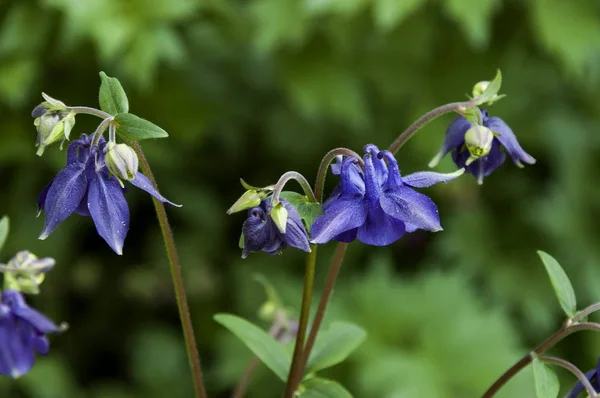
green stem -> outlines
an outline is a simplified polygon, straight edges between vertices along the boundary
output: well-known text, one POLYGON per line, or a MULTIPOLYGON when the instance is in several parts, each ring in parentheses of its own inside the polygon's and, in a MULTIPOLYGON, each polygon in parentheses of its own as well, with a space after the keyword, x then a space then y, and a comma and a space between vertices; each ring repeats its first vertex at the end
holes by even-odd
POLYGON ((92 135, 92 146, 98 145, 98 143, 103 134, 107 127, 112 124, 113 119, 114 118, 110 117, 103 120, 92 135))
POLYGON ((321 162, 317 173, 317 177, 315 185, 315 194, 318 201, 322 204, 323 198, 323 194, 326 176, 327 176, 327 172, 331 163, 338 155, 342 155, 356 158, 362 168, 364 163, 360 155, 353 151, 349 149, 345 148, 337 148, 328 152, 323 158, 321 162))
POLYGON ((600 302, 591 305, 587 307, 575 314, 573 318, 571 319, 571 323, 575 323, 580 321, 591 314, 595 312, 600 310, 600 302))
POLYGON ((295 343, 294 351, 285 391, 285 398, 292 398, 303 373, 304 369, 302 362, 304 349, 303 350, 310 311, 313 286, 317 253, 317 245, 311 245, 312 250, 307 257, 304 281, 303 289, 303 293, 299 323, 298 332, 295 343))
POLYGON ((305 194, 311 202, 317 202, 317 200, 310 185, 306 179, 303 175, 297 172, 293 171, 288 171, 282 175, 274 187, 273 191, 272 202, 273 207, 279 203, 279 197, 285 185, 291 180, 295 180, 299 183, 303 190, 305 194))
MULTIPOLYGON (((568 336, 579 331, 588 330, 600 332, 600 324, 592 323, 580 323, 567 326, 560 329, 539 345, 534 349, 533 354, 540 355, 568 336)), ((533 359, 530 352, 516 363, 497 379, 491 387, 483 394, 482 398, 491 398, 514 376, 529 364, 533 359)))
POLYGON ((443 105, 428 112, 416 121, 401 134, 398 137, 389 147, 389 151, 395 154, 415 133, 428 123, 441 115, 451 112, 461 112, 462 109, 470 108, 476 105, 478 98, 478 96, 469 101, 449 103, 450 104, 443 105))
POLYGON ((538 358, 540 360, 545 363, 549 364, 553 364, 561 367, 569 371, 574 374, 577 378, 583 385, 590 398, 596 398, 597 396, 595 390, 588 379, 584 373, 573 364, 565 360, 559 358, 553 357, 547 357, 543 356, 538 358))
MULTIPOLYGON (((171 227, 168 220, 164 204, 153 197, 153 202, 165 245, 171 273, 178 309, 183 331, 186 348, 194 382, 195 394, 196 398, 206 398, 207 396, 204 385, 201 367, 200 360, 195 340, 193 327, 186 295, 179 258, 171 227)), ((141 169, 145 175, 151 182, 154 187, 158 189, 157 185, 149 164, 138 142, 132 142, 131 145, 138 156, 141 169)))
POLYGON ((67 107, 67 109, 76 113, 85 114, 96 116, 105 119, 113 117, 114 116, 110 114, 101 110, 89 107, 80 106, 76 106, 74 107, 67 107))

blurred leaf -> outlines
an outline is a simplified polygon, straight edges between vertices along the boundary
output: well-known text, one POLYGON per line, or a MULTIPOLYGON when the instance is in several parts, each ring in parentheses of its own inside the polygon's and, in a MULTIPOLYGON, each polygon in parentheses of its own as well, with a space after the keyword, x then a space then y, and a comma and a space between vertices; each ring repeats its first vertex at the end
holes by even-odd
POLYGON ((489 41, 490 25, 492 14, 498 0, 446 0, 442 2, 445 10, 451 18, 455 20, 460 27, 464 30, 467 37, 473 46, 477 48, 485 47, 489 41))
POLYGON ((364 330, 356 325, 345 322, 333 322, 328 329, 320 332, 318 336, 306 367, 306 374, 310 374, 335 365, 344 361, 352 352, 356 350, 365 339, 367 334, 364 330))
POLYGON ((128 99, 122 86, 118 79, 107 76, 104 72, 100 72, 101 83, 99 97, 100 106, 102 110, 114 116, 121 113, 128 113, 129 107, 128 99))
POLYGON ((538 398, 555 398, 559 395, 560 386, 559 381, 555 373, 541 361, 538 358, 534 358, 532 362, 534 378, 535 380, 536 394, 538 398))
POLYGON ((115 116, 116 131, 120 138, 126 141, 135 141, 147 139, 160 138, 168 137, 168 133, 161 128, 152 123, 133 114, 129 113, 123 113, 115 116))
POLYGON ((311 227, 316 217, 322 214, 322 206, 318 203, 313 202, 309 201, 307 197, 303 195, 296 192, 290 191, 281 192, 280 198, 284 199, 296 208, 300 217, 305 223, 306 229, 310 232, 311 227))
POLYGON ((493 80, 489 84, 485 90, 478 98, 477 105, 484 104, 490 100, 499 93, 502 85, 502 75, 500 70, 498 70, 493 80))
POLYGON ((338 383, 334 381, 320 378, 313 378, 302 383, 296 394, 297 397, 302 398, 352 398, 352 395, 343 387, 338 383))
POLYGON ((558 262, 550 255, 542 251, 537 251, 545 267, 561 307, 568 317, 573 317, 575 314, 577 309, 575 292, 574 291, 571 283, 568 277, 558 262))
POLYGON ((8 216, 3 216, 0 220, 0 251, 2 251, 2 249, 5 243, 9 233, 10 229, 10 222, 8 216))
POLYGON ((376 0, 374 7, 374 16, 377 26, 383 30, 390 30, 425 4, 425 0, 405 0, 401 1, 395 0, 376 0))
POLYGON ((308 27, 310 22, 307 17, 301 0, 257 0, 252 3, 251 7, 251 11, 254 18, 254 28, 256 31, 254 38, 254 43, 257 49, 261 52, 267 53, 272 51, 282 44, 287 44, 296 45, 302 43, 307 33, 308 27))
POLYGON ((243 318, 234 315, 226 314, 218 314, 213 316, 216 321, 225 327, 235 335, 270 369, 284 382, 287 380, 291 359, 289 352, 278 342, 266 332, 243 318))

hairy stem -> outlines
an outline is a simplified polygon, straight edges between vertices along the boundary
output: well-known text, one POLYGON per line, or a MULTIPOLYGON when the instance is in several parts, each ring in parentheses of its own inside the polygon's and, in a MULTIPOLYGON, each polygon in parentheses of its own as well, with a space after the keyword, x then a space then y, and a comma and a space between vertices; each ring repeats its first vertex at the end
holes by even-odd
POLYGON ((600 302, 591 305, 587 307, 575 314, 575 315, 571 320, 572 323, 575 323, 581 321, 581 320, 595 312, 600 311, 600 302))
POLYGON ((326 177, 329 166, 334 159, 339 155, 343 155, 356 158, 360 165, 363 166, 364 162, 360 155, 353 151, 349 149, 345 148, 337 148, 328 152, 323 158, 321 162, 317 173, 317 177, 315 185, 315 194, 318 202, 322 203, 323 199, 323 194, 325 182, 326 177))
POLYGON ((272 205, 274 206, 279 203, 279 197, 285 185, 291 180, 295 180, 299 183, 303 190, 305 194, 311 202, 317 202, 315 195, 310 185, 306 179, 303 175, 297 172, 293 171, 288 171, 282 175, 274 187, 273 192, 272 201, 272 205))
POLYGON ((112 124, 113 118, 111 117, 104 119, 97 128, 93 134, 91 139, 92 143, 93 146, 98 145, 99 141, 107 127, 112 124))
POLYGON ((298 331, 295 342, 294 352, 286 386, 285 393, 285 398, 292 398, 304 371, 303 358, 305 337, 309 319, 314 278, 317 253, 317 246, 311 245, 312 251, 307 255, 307 259, 305 273, 303 288, 303 293, 298 331))
MULTIPOLYGON (((187 352, 193 378, 196 398, 206 398, 207 396, 204 384, 199 355, 195 340, 193 327, 185 290, 179 257, 171 227, 168 220, 165 208, 163 203, 153 197, 153 202, 165 245, 168 259, 180 318, 187 352)), ((131 145, 135 151, 139 159, 139 163, 142 171, 151 182, 154 187, 158 189, 157 185, 149 164, 140 146, 137 142, 132 142, 131 145)))
MULTIPOLYGON (((540 355, 568 336, 576 332, 584 330, 588 330, 600 332, 600 324, 592 323, 579 323, 561 328, 534 349, 533 353, 540 355)), ((482 398, 491 398, 511 379, 532 361, 532 354, 527 354, 516 363, 497 379, 491 387, 483 394, 482 398)))
POLYGON ((476 97, 470 101, 460 102, 456 102, 443 105, 428 112, 422 116, 410 126, 402 133, 398 137, 389 147, 389 151, 395 154, 414 134, 424 126, 431 121, 444 114, 455 111, 459 111, 464 108, 474 107, 477 102, 478 98, 476 97))
POLYGON ((105 119, 113 117, 112 115, 108 113, 101 110, 89 107, 77 106, 73 107, 67 107, 67 109, 76 113, 85 114, 96 116, 105 119))
POLYGON ((586 391, 590 398, 596 398, 597 396, 596 392, 584 373, 573 364, 565 360, 559 358, 553 357, 548 357, 542 356, 538 359, 545 363, 556 365, 568 370, 576 376, 578 380, 582 383, 586 391))

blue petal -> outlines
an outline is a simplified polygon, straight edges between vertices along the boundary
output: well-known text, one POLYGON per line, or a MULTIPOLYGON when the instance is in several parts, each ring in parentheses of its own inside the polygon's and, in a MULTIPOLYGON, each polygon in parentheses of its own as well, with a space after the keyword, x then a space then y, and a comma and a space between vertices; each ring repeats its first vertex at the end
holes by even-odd
MULTIPOLYGON (((577 398, 581 392, 583 392, 585 389, 583 385, 579 380, 569 392, 567 396, 564 398, 577 398)), ((597 370, 590 370, 592 371, 588 371, 585 375, 587 379, 588 379, 591 383, 593 378, 597 376, 597 370)), ((594 385, 594 389, 598 392, 599 392, 596 388, 594 385)))
POLYGON ((251 252, 261 251, 269 241, 271 237, 270 227, 265 219, 265 211, 261 206, 248 210, 248 217, 243 224, 242 229, 244 240, 244 246, 242 254, 242 258, 246 258, 251 252))
POLYGON ((90 216, 90 214, 88 206, 88 193, 86 190, 86 192, 77 208, 75 209, 75 213, 82 216, 90 216))
POLYGON ((27 373, 33 366, 35 359, 33 351, 26 343, 19 332, 17 321, 13 315, 4 310, 0 310, 0 374, 3 374, 15 378, 27 373))
POLYGON ((338 184, 330 195, 325 201, 322 207, 324 212, 327 209, 331 203, 338 199, 342 194, 342 188, 341 184, 338 184))
POLYGON ((405 231, 405 227, 404 223, 397 219, 386 214, 379 204, 370 206, 366 220, 362 226, 358 228, 357 238, 362 242, 369 245, 378 246, 385 246, 395 242, 402 236, 405 231))
POLYGON ((160 201, 177 207, 181 207, 181 205, 178 205, 170 201, 164 197, 157 191, 149 180, 146 176, 139 172, 138 172, 135 178, 129 181, 133 185, 145 191, 150 194, 155 198, 160 201))
POLYGON ((337 155, 335 158, 335 162, 332 162, 330 166, 332 174, 336 175, 340 175, 341 174, 341 170, 344 158, 345 157, 341 155, 337 155))
POLYGON ((452 173, 445 173, 427 172, 429 171, 421 172, 417 172, 406 176, 402 178, 402 182, 407 185, 418 188, 423 188, 428 187, 441 182, 445 183, 454 179, 460 176, 465 172, 464 167, 452 173))
POLYGON ((484 177, 489 176, 492 172, 503 164, 506 158, 506 154, 501 149, 498 141, 494 139, 490 152, 485 156, 472 162, 468 167, 464 164, 471 154, 466 150, 460 152, 456 151, 451 154, 457 166, 464 167, 466 171, 474 175, 480 185, 483 181, 484 177))
POLYGON ((380 186, 382 185, 387 178, 388 174, 388 169, 385 163, 382 158, 377 155, 381 152, 378 147, 372 144, 367 144, 364 148, 364 153, 370 153, 373 157, 373 161, 375 172, 376 177, 377 175, 377 180, 380 186))
POLYGON ((353 194, 364 194, 365 190, 365 182, 363 174, 358 165, 356 164, 357 160, 353 158, 348 158, 344 160, 341 172, 341 180, 340 184, 342 189, 342 193, 346 195, 353 194))
POLYGON ((75 211, 84 195, 87 189, 88 182, 85 173, 85 168, 81 165, 69 164, 55 177, 47 193, 44 204, 45 218, 45 225, 39 239, 44 239, 63 221, 75 211))
POLYGON ((450 124, 446 131, 443 144, 437 155, 432 160, 429 164, 430 167, 435 167, 444 156, 449 152, 453 150, 458 149, 463 145, 465 134, 472 124, 465 118, 461 116, 457 116, 450 124))
POLYGON ((295 207, 285 200, 281 200, 281 201, 288 212, 288 217, 286 229, 286 233, 282 235, 284 240, 289 246, 300 249, 306 252, 310 252, 311 251, 307 233, 303 223, 295 207))
POLYGON ((516 136, 507 124, 501 119, 497 117, 492 117, 487 119, 486 123, 484 125, 499 135, 495 137, 506 149, 514 163, 521 167, 523 166, 521 162, 524 162, 529 164, 533 164, 537 161, 532 156, 525 152, 518 142, 516 136))
POLYGON ((365 198, 368 200, 374 200, 378 198, 380 194, 381 189, 381 185, 379 183, 373 160, 373 156, 369 153, 364 155, 365 192, 365 198))
POLYGON ((365 222, 367 215, 366 204, 362 197, 342 197, 330 204, 327 210, 324 214, 316 218, 312 226, 312 243, 319 244, 323 244, 328 242, 343 233, 361 226, 365 222))
POLYGON ((338 235, 333 239, 340 242, 349 243, 350 243, 356 239, 358 231, 358 227, 353 229, 349 230, 338 235))
POLYGON ((109 178, 106 174, 99 172, 91 182, 89 187, 88 198, 88 207, 98 233, 109 245, 117 254, 121 255, 124 243, 129 227, 129 209, 121 188, 116 178, 109 178))
POLYGON ((37 201, 38 212, 38 216, 44 209, 45 203, 47 196, 49 190, 52 184, 53 180, 50 183, 45 186, 38 196, 37 201))
POLYGON ((2 303, 10 308, 11 311, 15 316, 29 324, 39 332, 44 334, 58 331, 58 327, 49 319, 39 312, 33 309, 27 305, 21 293, 13 290, 5 290, 2 295, 2 303))
POLYGON ((417 227, 417 228, 432 231, 437 231, 442 230, 439 217, 438 210, 434 202, 427 196, 407 187, 404 186, 384 191, 380 198, 381 207, 388 215, 417 227))

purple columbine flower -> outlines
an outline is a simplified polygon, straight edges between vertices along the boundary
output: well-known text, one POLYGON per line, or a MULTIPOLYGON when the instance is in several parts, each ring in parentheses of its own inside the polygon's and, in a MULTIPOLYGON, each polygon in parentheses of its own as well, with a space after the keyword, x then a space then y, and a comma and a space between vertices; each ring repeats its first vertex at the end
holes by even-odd
MULTIPOLYGON (((599 382, 598 377, 600 370, 600 358, 599 360, 596 369, 590 371, 586 373, 586 377, 590 382, 596 393, 600 393, 600 380, 599 382)), ((585 389, 582 383, 579 380, 575 385, 570 391, 566 398, 577 398, 581 392, 583 392, 585 389)))
POLYGON ((367 145, 364 149, 364 171, 358 167, 354 158, 344 158, 341 165, 332 165, 333 173, 341 175, 341 182, 323 206, 323 214, 316 218, 311 228, 312 234, 312 243, 321 244, 334 240, 345 242, 351 242, 357 238, 363 243, 376 246, 386 246, 396 241, 406 232, 412 232, 418 229, 433 231, 442 230, 437 207, 430 198, 412 189, 427 187, 437 183, 450 181, 464 173, 463 169, 451 174, 444 174, 432 172, 418 172, 401 178, 397 161, 389 151, 380 151, 375 145, 367 145))
POLYGON ((474 175, 480 185, 483 179, 504 163, 506 156, 504 150, 509 154, 514 164, 520 167, 524 167, 523 163, 533 164, 537 161, 520 146, 515 135, 508 125, 501 119, 497 117, 489 117, 487 110, 481 110, 482 125, 492 131, 494 135, 489 152, 483 156, 479 157, 471 163, 469 159, 472 155, 465 144, 465 133, 475 125, 462 116, 455 118, 446 131, 445 139, 441 149, 428 166, 433 167, 449 152, 457 166, 474 175))
POLYGON ((35 361, 35 352, 46 356, 49 350, 49 343, 46 334, 59 332, 60 328, 42 314, 28 306, 20 292, 13 290, 7 290, 2 293, 0 304, 0 374, 6 375, 15 378, 27 373, 32 367, 35 361))
MULTIPOLYGON (((66 165, 50 183, 43 189, 38 198, 38 209, 45 212, 45 225, 39 239, 46 239, 57 226, 74 212, 84 216, 91 216, 98 233, 118 255, 122 254, 123 244, 129 228, 129 208, 124 196, 124 190, 120 185, 118 179, 110 175, 105 163, 105 151, 107 144, 103 137, 97 145, 92 145, 91 138, 84 134, 79 139, 74 141, 69 145, 66 165)), ((138 171, 136 177, 128 182, 147 192, 160 201, 176 206, 158 193, 146 176, 138 171)))
POLYGON ((288 215, 285 233, 282 234, 269 214, 271 207, 271 198, 267 198, 261 202, 260 206, 252 208, 248 212, 248 217, 244 223, 242 228, 244 244, 242 258, 246 258, 251 252, 263 251, 269 254, 276 254, 289 246, 297 248, 306 252, 311 251, 307 232, 296 209, 288 202, 282 199, 280 201, 288 212, 288 215))

